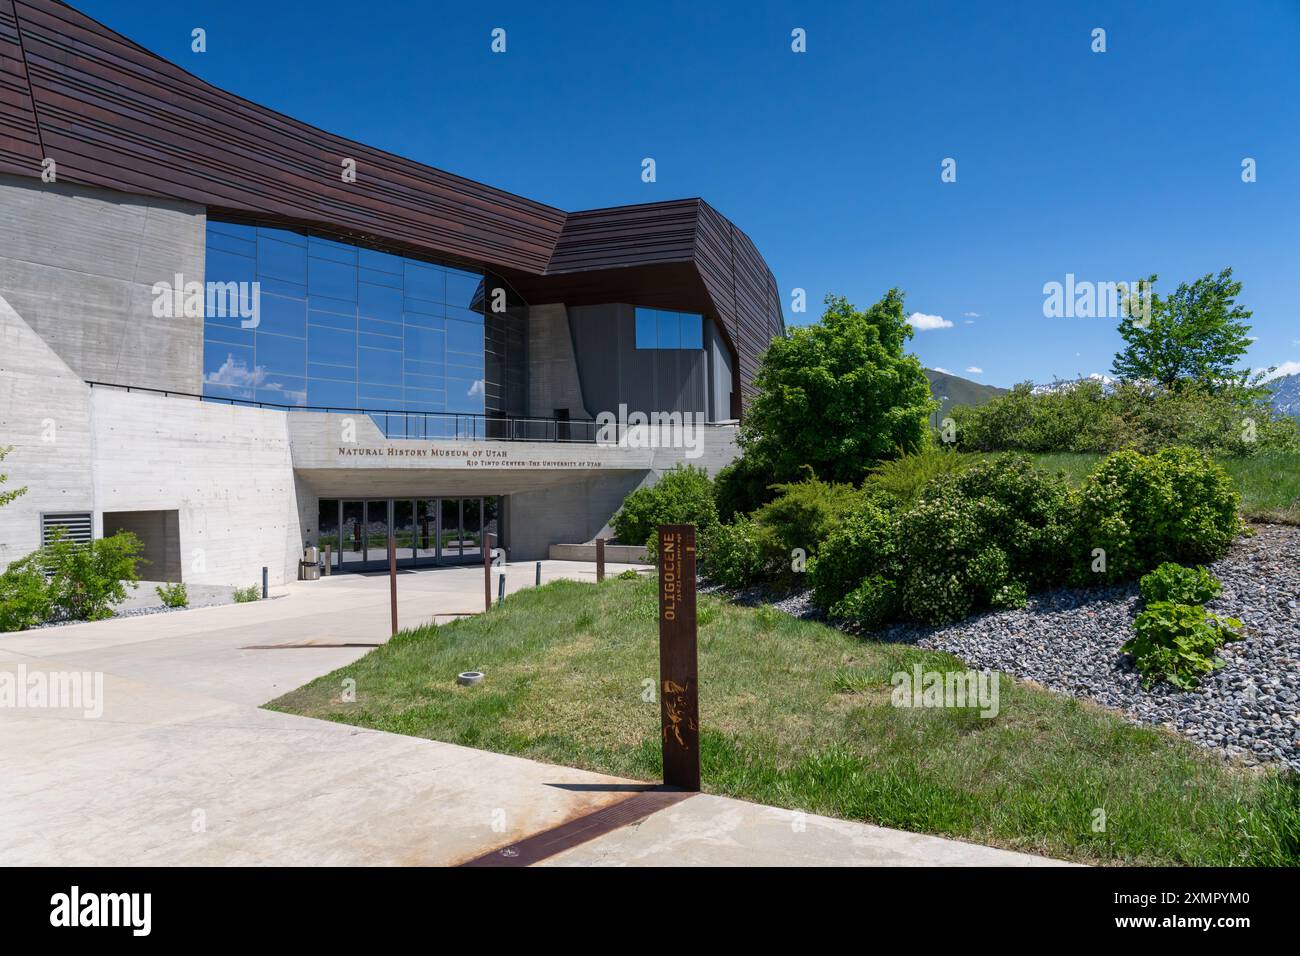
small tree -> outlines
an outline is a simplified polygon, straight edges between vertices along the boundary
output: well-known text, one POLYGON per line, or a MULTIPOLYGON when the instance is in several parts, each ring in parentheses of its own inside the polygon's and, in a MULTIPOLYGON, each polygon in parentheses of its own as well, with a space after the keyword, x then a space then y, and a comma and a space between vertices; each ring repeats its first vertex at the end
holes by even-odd
POLYGON ((740 441, 746 456, 751 455, 769 471, 771 483, 799 480, 806 464, 821 480, 857 483, 875 463, 917 449, 925 437, 928 417, 936 408, 928 381, 916 356, 904 354, 904 346, 914 331, 906 321, 903 292, 892 288, 879 302, 861 312, 845 298, 828 294, 825 311, 819 324, 792 329, 787 336, 773 340, 764 355, 754 383, 758 391, 742 427, 740 441))
MULTIPOLYGON (((28 491, 26 487, 22 487, 6 491, 0 489, 0 506, 7 504, 28 491)), ((8 447, 0 447, 0 461, 4 460, 12 449, 12 445, 8 447)), ((0 472, 0 486, 8 481, 8 475, 0 472)))
MULTIPOLYGON (((1139 310, 1131 306, 1119 325, 1119 333, 1127 344, 1115 357, 1111 372, 1121 379, 1153 381, 1166 388, 1174 389, 1189 381, 1198 381, 1209 387, 1232 384, 1245 384, 1249 373, 1238 369, 1237 362, 1248 350, 1251 312, 1234 302, 1243 285, 1232 280, 1232 268, 1226 268, 1217 275, 1207 274, 1189 285, 1182 282, 1171 296, 1162 298, 1149 290, 1149 309, 1139 310)), ((1149 277, 1150 290, 1158 276, 1149 277)))

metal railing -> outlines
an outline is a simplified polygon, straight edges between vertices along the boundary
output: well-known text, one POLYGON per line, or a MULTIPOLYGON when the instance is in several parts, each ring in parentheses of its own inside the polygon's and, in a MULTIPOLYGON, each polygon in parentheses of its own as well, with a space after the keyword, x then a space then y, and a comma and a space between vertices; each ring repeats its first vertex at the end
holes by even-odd
MULTIPOLYGON (((600 437, 600 425, 593 419, 571 419, 501 415, 484 413, 430 412, 375 408, 295 405, 229 398, 139 386, 133 386, 86 380, 89 386, 183 398, 218 404, 293 412, 360 415, 369 416, 386 438, 426 440, 473 440, 596 443, 600 437)), ((619 425, 618 438, 628 433, 628 426, 619 425)), ((707 427, 726 427, 720 424, 707 427)))

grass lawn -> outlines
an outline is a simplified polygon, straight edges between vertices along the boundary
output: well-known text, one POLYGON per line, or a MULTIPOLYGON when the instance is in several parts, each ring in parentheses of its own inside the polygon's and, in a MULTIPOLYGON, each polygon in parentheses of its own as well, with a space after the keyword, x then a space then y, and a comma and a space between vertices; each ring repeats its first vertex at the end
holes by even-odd
MULTIPOLYGON (((1164 731, 1129 726, 1102 710, 1025 685, 1002 680, 999 716, 987 720, 972 709, 900 709, 890 704, 890 675, 920 662, 926 670, 965 669, 948 655, 857 639, 816 623, 795 620, 769 607, 742 608, 702 595, 699 612, 703 778, 706 791, 769 804, 1087 862, 1162 864, 1295 864, 1300 857, 1300 783, 1266 772, 1231 769, 1201 749, 1164 731), (1105 832, 1093 831, 1097 809, 1105 810, 1105 832)), ((517 594, 485 616, 403 633, 357 662, 277 699, 269 708, 647 780, 659 778, 658 704, 642 697, 657 681, 657 613, 654 581, 646 578, 592 584, 557 582, 517 594), (473 689, 455 685, 456 673, 482 669, 487 680, 473 689), (356 680, 356 703, 339 702, 344 677, 356 680)))
MULTIPOLYGON (((1251 459, 1224 458, 1219 461, 1234 480, 1242 497, 1242 511, 1247 519, 1300 524, 1300 453, 1278 452, 1263 452, 1251 459)), ((1048 453, 1031 455, 1040 466, 1053 471, 1063 471, 1072 484, 1078 485, 1103 456, 1090 453, 1048 453)))

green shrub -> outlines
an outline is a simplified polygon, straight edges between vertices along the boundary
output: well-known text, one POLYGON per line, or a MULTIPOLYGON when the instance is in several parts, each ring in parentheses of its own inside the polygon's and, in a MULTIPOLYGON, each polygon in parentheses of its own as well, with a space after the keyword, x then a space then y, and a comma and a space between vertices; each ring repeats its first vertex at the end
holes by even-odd
POLYGON ((991 597, 991 606, 996 609, 1022 609, 1028 605, 1028 593, 1024 584, 1020 582, 1011 582, 1000 587, 991 597))
POLYGON ((260 598, 260 588, 256 585, 243 588, 237 588, 232 591, 232 598, 235 603, 249 603, 258 601, 260 598))
POLYGON ((710 578, 728 587, 741 588, 752 586, 772 576, 775 570, 772 565, 779 555, 770 531, 749 518, 741 517, 731 523, 715 525, 704 540, 704 546, 700 550, 700 569, 710 578))
POLYGON ((1166 601, 1181 604, 1203 604, 1217 596, 1221 590, 1221 584, 1204 567, 1188 568, 1172 562, 1165 562, 1140 579, 1141 597, 1148 602, 1166 601))
POLYGON ((178 582, 173 584, 165 584, 157 586, 155 590, 165 606, 170 608, 187 607, 189 602, 186 584, 178 582))
POLYGON ((1149 687, 1161 678, 1186 691, 1195 688, 1203 677, 1224 663, 1214 655, 1225 642, 1241 639, 1241 621, 1229 618, 1219 618, 1198 605, 1179 604, 1167 601, 1156 601, 1149 604, 1135 619, 1133 637, 1123 645, 1122 650, 1133 655, 1136 667, 1142 675, 1143 685, 1149 687))
POLYGON ((967 502, 983 539, 1007 555, 1009 576, 1030 591, 1064 583, 1071 569, 1077 525, 1077 506, 1065 477, 1039 469, 1027 456, 1013 454, 979 462, 954 474, 938 478, 927 487, 923 497, 951 497, 967 502))
POLYGON ((1038 453, 1064 451, 1086 452, 1107 451, 1124 446, 1132 437, 1125 424, 1115 413, 1100 382, 1083 380, 1078 382, 1059 382, 1050 390, 1036 392, 1031 382, 1018 383, 1011 391, 977 407, 957 406, 952 410, 958 446, 964 450, 991 451, 1017 451, 1038 453))
POLYGON ((1222 455, 1245 457, 1272 450, 1300 450, 1300 422, 1274 409, 1264 388, 1243 384, 1182 382, 1177 389, 1136 382, 1120 382, 1107 387, 1096 381, 1084 380, 1075 382, 1058 382, 1052 390, 1035 391, 1030 383, 1020 383, 1011 392, 978 407, 954 407, 958 446, 965 450, 996 451, 1109 453, 1131 447, 1148 455, 1166 447, 1182 446, 1222 455))
POLYGON ((622 580, 636 580, 638 577, 638 573, 632 569, 627 569, 617 574, 617 579, 622 580))
POLYGON ((719 521, 728 522, 739 516, 749 514, 773 497, 770 486, 774 479, 771 464, 761 460, 755 453, 748 451, 719 470, 714 478, 714 494, 719 521))
POLYGON ((4 573, 0 575, 0 632, 21 630, 43 623, 49 619, 53 611, 53 594, 45 575, 31 555, 10 564, 4 573))
POLYGON ((866 578, 852 591, 830 608, 829 617, 852 621, 873 629, 889 622, 896 614, 898 606, 897 587, 893 581, 879 575, 871 575, 866 578))
POLYGON ((132 533, 122 532, 84 544, 73 542, 60 533, 34 556, 44 570, 49 581, 54 617, 70 620, 98 620, 111 616, 113 607, 126 599, 128 584, 133 588, 138 580, 137 561, 143 543, 132 533))
POLYGON ((924 487, 936 478, 956 474, 970 466, 972 459, 948 448, 929 442, 915 452, 874 466, 867 480, 867 485, 888 495, 901 505, 909 506, 918 500, 924 487))
POLYGON ((938 624, 960 619, 983 607, 989 607, 994 594, 1009 582, 1010 560, 1005 552, 984 534, 969 500, 957 493, 925 499, 900 517, 898 526, 899 592, 901 609, 906 616, 927 624, 938 624))
POLYGON ((817 555, 808 565, 809 580, 813 590, 813 603, 824 611, 830 611, 869 577, 875 575, 892 579, 896 573, 897 535, 897 516, 879 500, 864 500, 854 512, 848 515, 820 546, 817 555))
POLYGON ((789 572, 794 549, 801 549, 806 557, 815 555, 823 541, 865 500, 864 493, 849 484, 824 482, 809 478, 804 481, 774 485, 775 498, 753 512, 753 519, 766 533, 765 546, 776 560, 775 572, 783 576, 789 572))
POLYGON ((1076 582, 1086 583, 1097 578, 1084 569, 1089 566, 1085 555, 1098 547, 1105 552, 1105 568, 1100 578, 1113 582, 1131 579, 1163 562, 1204 563, 1221 557, 1243 527, 1239 514, 1240 500, 1229 475, 1207 455, 1187 448, 1169 448, 1148 457, 1134 451, 1115 452, 1102 462, 1086 479, 1080 491, 1079 518, 1084 554, 1076 555, 1076 582))
POLYGON ((660 524, 695 524, 698 534, 711 530, 718 520, 712 483, 706 471, 690 465, 679 465, 672 470, 664 473, 654 485, 638 488, 627 496, 610 523, 620 544, 647 545, 660 524))

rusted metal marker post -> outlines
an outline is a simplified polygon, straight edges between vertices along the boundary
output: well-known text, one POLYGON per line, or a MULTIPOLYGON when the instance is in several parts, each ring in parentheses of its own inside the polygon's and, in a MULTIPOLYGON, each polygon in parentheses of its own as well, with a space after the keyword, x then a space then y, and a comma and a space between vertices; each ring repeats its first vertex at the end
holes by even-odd
POLYGON ((492 607, 492 585, 491 578, 492 556, 492 544, 494 536, 487 534, 482 534, 482 546, 484 565, 485 595, 485 611, 490 611, 492 607))
POLYGON ((398 632, 397 587, 397 579, 395 537, 391 534, 388 538, 388 553, 390 577, 391 632, 395 636, 398 632))
POLYGON ((595 543, 596 547, 596 579, 598 583, 603 581, 605 576, 605 540, 602 538, 597 538, 595 543))
POLYGON ((694 525, 659 525, 659 583, 660 693, 664 784, 690 791, 700 791, 700 774, 696 594, 696 537, 694 525))

